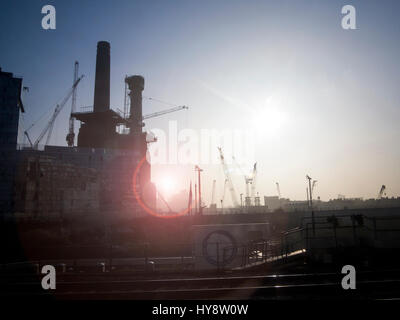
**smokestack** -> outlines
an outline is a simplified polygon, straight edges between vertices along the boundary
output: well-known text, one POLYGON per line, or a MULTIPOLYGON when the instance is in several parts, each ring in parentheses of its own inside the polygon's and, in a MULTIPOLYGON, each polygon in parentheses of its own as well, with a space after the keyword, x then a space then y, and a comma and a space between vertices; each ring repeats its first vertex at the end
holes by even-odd
POLYGON ((109 110, 110 104, 110 43, 105 41, 99 41, 97 44, 96 69, 95 81, 94 102, 94 112, 103 112, 109 110))
POLYGON ((125 80, 128 85, 130 92, 129 94, 130 98, 130 117, 131 123, 130 125, 131 131, 137 133, 142 131, 143 124, 142 119, 142 92, 144 89, 144 78, 139 75, 135 75, 126 78, 125 80))

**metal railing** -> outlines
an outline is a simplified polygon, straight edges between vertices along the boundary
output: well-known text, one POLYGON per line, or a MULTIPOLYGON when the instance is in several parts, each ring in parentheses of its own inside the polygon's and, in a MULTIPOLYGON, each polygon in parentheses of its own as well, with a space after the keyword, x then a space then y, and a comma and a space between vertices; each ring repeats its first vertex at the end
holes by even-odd
POLYGON ((362 215, 339 215, 341 216, 315 217, 315 235, 313 234, 312 223, 309 218, 303 218, 300 228, 293 229, 283 233, 281 237, 281 255, 286 256, 298 250, 311 250, 316 242, 320 242, 333 243, 330 247, 337 248, 343 246, 343 239, 347 240, 346 244, 354 246, 367 245, 369 240, 369 245, 373 246, 372 241, 379 240, 387 240, 384 235, 391 233, 398 233, 399 242, 397 244, 400 248, 400 217, 369 217, 362 215), (387 222, 385 227, 379 226, 383 222, 387 222), (343 219, 347 219, 347 223, 343 223, 343 219), (349 234, 353 241, 350 244, 350 239, 349 234), (348 236, 340 235, 344 233, 348 236))
POLYGON ((234 246, 227 246, 222 249, 222 257, 217 256, 217 270, 224 270, 229 264, 225 262, 229 261, 229 253, 234 249, 237 253, 237 259, 239 259, 239 266, 236 262, 237 267, 243 268, 249 266, 255 265, 261 262, 265 262, 270 255, 271 249, 270 242, 266 240, 262 240, 258 241, 255 241, 233 247, 234 246))

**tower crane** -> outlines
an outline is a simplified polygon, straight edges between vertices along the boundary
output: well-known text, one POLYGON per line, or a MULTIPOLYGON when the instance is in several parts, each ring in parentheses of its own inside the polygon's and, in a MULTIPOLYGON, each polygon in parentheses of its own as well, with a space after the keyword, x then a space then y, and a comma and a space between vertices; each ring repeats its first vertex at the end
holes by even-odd
POLYGON ((189 107, 187 106, 178 106, 176 107, 164 110, 157 112, 152 113, 147 115, 144 115, 142 118, 143 120, 159 116, 170 113, 178 111, 185 109, 189 109, 189 107))
MULTIPOLYGON (((66 140, 69 147, 73 147, 74 145, 75 134, 74 131, 74 122, 75 118, 71 114, 75 113, 76 107, 76 100, 77 88, 75 85, 73 88, 72 97, 71 108, 71 112, 69 120, 69 131, 66 137, 66 140)), ((74 74, 73 83, 74 85, 78 78, 79 62, 75 61, 74 70, 74 74)))
POLYGON ((226 163, 224 157, 221 147, 218 147, 218 151, 219 149, 221 163, 225 174, 228 186, 231 194, 232 200, 234 207, 238 207, 239 205, 236 194, 231 177, 226 163))
POLYGON ((254 164, 252 174, 249 176, 245 174, 237 162, 235 158, 236 157, 232 157, 233 161, 237 167, 241 172, 245 180, 246 188, 246 196, 245 200, 246 206, 250 206, 251 204, 252 198, 254 201, 255 197, 256 180, 257 170, 257 163, 254 164), (251 195, 250 192, 250 184, 251 186, 251 195))
MULTIPOLYGON (((161 103, 166 105, 173 106, 173 108, 168 109, 156 112, 146 115, 142 116, 142 120, 144 120, 159 116, 170 113, 186 109, 190 109, 189 108, 188 106, 179 106, 157 99, 151 97, 147 97, 143 96, 143 98, 161 103)), ((128 122, 129 120, 130 115, 129 108, 130 103, 129 92, 129 88, 127 83, 125 80, 125 85, 124 98, 124 109, 122 113, 124 119, 128 122)), ((125 79, 126 80, 128 76, 125 76, 125 79)), ((143 122, 141 126, 144 126, 143 122)), ((157 140, 153 141, 154 142, 157 140)))
POLYGON ((317 180, 313 180, 312 186, 311 189, 311 193, 313 194, 315 193, 313 193, 317 182, 317 180))
POLYGON ((80 77, 76 80, 66 96, 61 102, 60 104, 57 104, 52 116, 50 120, 37 138, 34 143, 32 143, 27 131, 29 130, 29 129, 24 132, 24 133, 27 137, 33 149, 37 149, 39 144, 47 133, 46 145, 48 145, 51 136, 55 121, 57 117, 69 99, 72 95, 75 89, 84 76, 83 74, 81 77, 80 77))
MULTIPOLYGON (((175 112, 186 109, 187 110, 190 108, 187 106, 177 106, 172 108, 160 111, 145 115, 142 118, 142 120, 144 120, 160 116, 170 113, 175 112)), ((124 117, 129 117, 125 106, 124 111, 124 117)), ((150 142, 153 142, 157 141, 157 140, 156 136, 153 141, 150 142)), ((129 121, 129 119, 128 118, 124 118, 127 120, 125 121, 129 121)), ((145 125, 143 124, 142 124, 143 126, 145 125)))
POLYGON ((277 191, 279 199, 281 198, 281 195, 280 186, 278 182, 276 182, 277 191))
POLYGON ((250 185, 251 185, 253 180, 251 176, 246 175, 242 169, 237 162, 234 156, 232 156, 232 158, 233 162, 240 171, 244 178, 246 187, 246 191, 245 204, 246 206, 250 206, 251 205, 250 190, 250 185))

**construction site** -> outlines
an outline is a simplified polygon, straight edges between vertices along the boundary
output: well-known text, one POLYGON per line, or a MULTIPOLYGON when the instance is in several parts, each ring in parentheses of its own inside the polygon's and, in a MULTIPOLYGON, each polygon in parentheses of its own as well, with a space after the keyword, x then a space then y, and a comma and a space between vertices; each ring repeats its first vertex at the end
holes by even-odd
POLYGON ((216 199, 216 179, 212 179, 212 190, 205 189, 202 179, 203 169, 195 165, 196 180, 184 200, 189 204, 183 211, 173 210, 152 181, 151 161, 148 157, 148 146, 157 139, 143 130, 145 120, 190 108, 186 106, 179 106, 144 115, 142 104, 145 79, 139 75, 125 76, 125 96, 123 110, 115 112, 110 105, 110 42, 98 41, 97 46, 93 107, 77 110, 77 89, 84 76, 79 74, 79 63, 75 61, 73 83, 67 95, 54 109, 50 119, 36 139, 30 136, 29 128, 23 132, 29 145, 17 145, 18 117, 28 107, 21 102, 22 79, 0 70, 1 87, 8 93, 1 106, 1 212, 2 254, 1 258, 2 286, 0 295, 41 296, 63 299, 137 299, 260 298, 264 299, 318 297, 337 298, 340 290, 337 282, 342 264, 354 264, 360 271, 360 285, 365 291, 346 294, 344 298, 369 298, 397 296, 396 284, 400 278, 400 262, 397 257, 400 250, 400 198, 386 198, 386 186, 382 185, 376 198, 367 200, 340 198, 328 201, 313 198, 317 182, 307 175, 307 200, 293 201, 282 196, 279 182, 275 182, 277 196, 261 196, 257 188, 258 166, 255 162, 250 174, 243 172, 233 157, 232 163, 240 173, 245 191, 238 196, 223 149, 218 148, 220 162, 224 177, 222 198, 216 199), (56 118, 71 101, 71 107, 67 146, 49 145, 56 118), (55 265, 60 280, 56 293, 42 292, 36 278, 42 265, 55 265), (202 198, 203 193, 212 193, 209 205, 202 198), (75 120, 80 122, 79 129, 74 127, 75 120), (21 275, 24 281, 14 285, 21 275), (83 277, 90 283, 81 284, 83 277), (233 205, 227 205, 229 196, 233 205), (282 285, 287 289, 276 289, 282 285), (380 272, 389 269, 390 273, 380 272))

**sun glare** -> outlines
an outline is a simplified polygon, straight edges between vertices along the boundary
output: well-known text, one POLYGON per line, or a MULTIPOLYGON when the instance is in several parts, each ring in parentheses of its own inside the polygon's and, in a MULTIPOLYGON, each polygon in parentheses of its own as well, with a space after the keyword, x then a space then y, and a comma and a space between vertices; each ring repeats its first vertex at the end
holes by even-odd
POLYGON ((259 134, 267 134, 270 136, 274 136, 279 135, 281 129, 288 122, 288 117, 286 113, 282 109, 282 104, 280 100, 275 98, 269 98, 262 107, 255 108, 252 119, 255 131, 256 129, 259 134))
POLYGON ((176 185, 174 180, 170 177, 163 177, 159 183, 159 187, 163 193, 171 195, 173 193, 174 193, 176 185))

